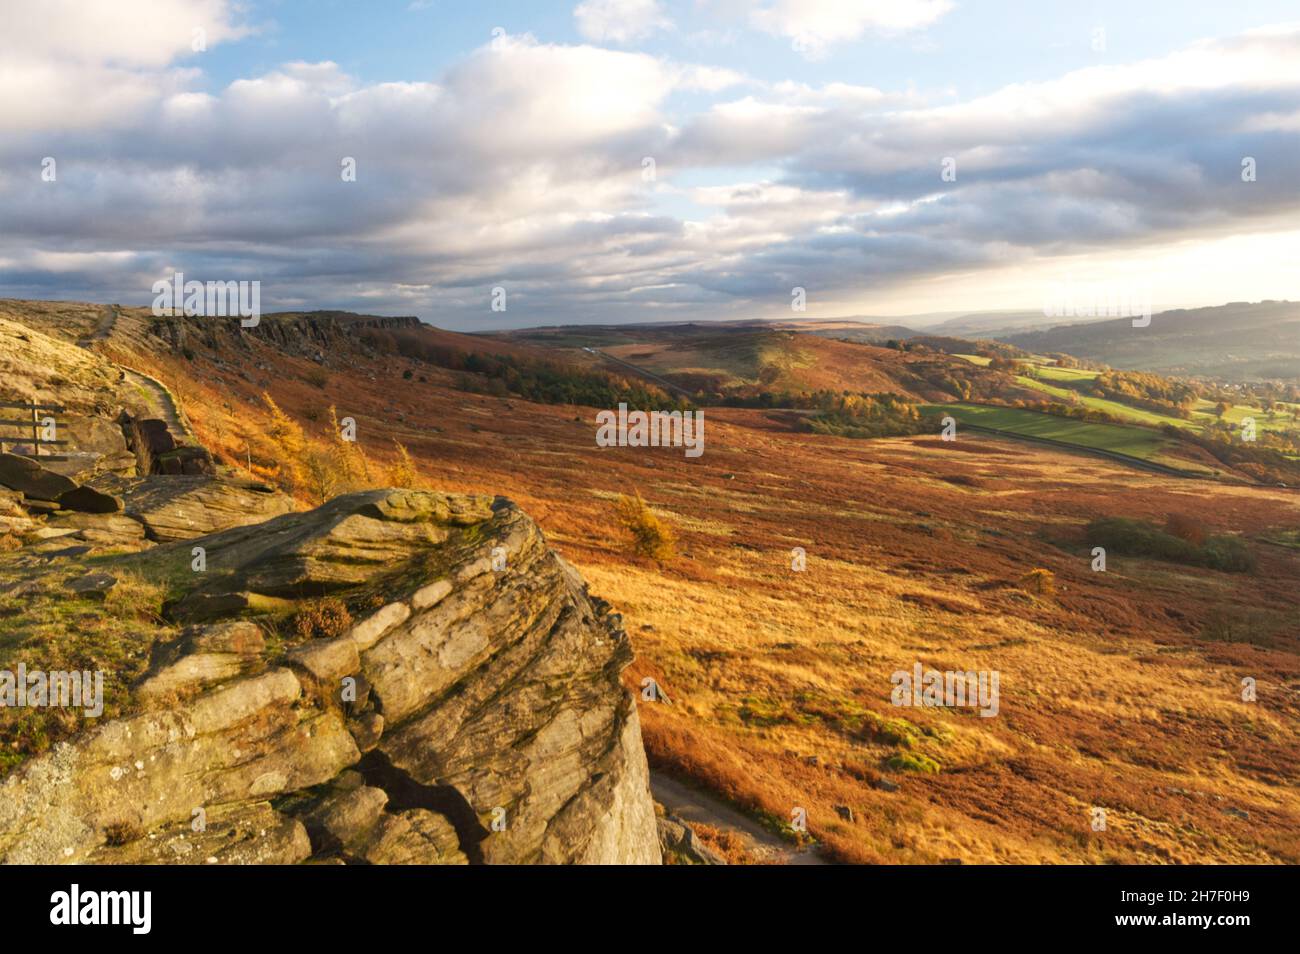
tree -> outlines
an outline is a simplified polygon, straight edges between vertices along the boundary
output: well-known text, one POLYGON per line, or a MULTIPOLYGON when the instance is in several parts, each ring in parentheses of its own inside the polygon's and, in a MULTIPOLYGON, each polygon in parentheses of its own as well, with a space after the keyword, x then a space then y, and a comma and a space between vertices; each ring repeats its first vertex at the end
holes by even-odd
POLYGON ((396 460, 389 471, 389 482, 391 486, 403 488, 415 488, 421 481, 417 469, 406 447, 398 441, 393 440, 397 455, 396 460))
POLYGON ((270 421, 266 435, 274 447, 276 455, 277 476, 283 488, 291 494, 302 491, 305 486, 304 461, 307 442, 301 427, 280 408, 267 392, 263 392, 262 398, 270 414, 270 421))

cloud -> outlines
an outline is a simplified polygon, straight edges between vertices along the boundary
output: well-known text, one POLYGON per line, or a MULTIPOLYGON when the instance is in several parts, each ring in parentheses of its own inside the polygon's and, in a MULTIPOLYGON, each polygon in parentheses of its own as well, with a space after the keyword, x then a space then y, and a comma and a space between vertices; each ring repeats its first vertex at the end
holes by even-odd
POLYGON ((812 60, 825 56, 833 45, 857 40, 870 31, 883 34, 899 33, 926 27, 936 22, 952 9, 951 0, 776 0, 751 11, 750 22, 754 27, 765 32, 790 39, 794 48, 812 60))
POLYGON ((146 110, 167 94, 193 79, 192 71, 164 69, 181 58, 197 56, 202 50, 248 35, 252 28, 238 22, 229 0, 134 0, 130 4, 106 0, 46 0, 40 4, 7 3, 0 6, 0 128, 12 133, 53 127, 66 129, 110 126, 146 110))
POLYGON ((228 0, 133 0, 129 4, 109 0, 44 0, 37 6, 13 3, 0 7, 0 51, 3 55, 117 65, 121 67, 163 67, 182 55, 193 53, 198 39, 208 46, 247 35, 249 28, 235 22, 233 6, 228 0))
MULTIPOLYGON (((932 105, 910 93, 845 84, 764 83, 708 64, 684 64, 639 52, 507 37, 469 53, 430 82, 363 82, 333 62, 290 62, 211 90, 173 60, 115 66, 68 39, 61 68, 98 77, 98 113, 59 95, 46 109, 0 111, 0 280, 7 294, 148 303, 151 282, 177 268, 198 279, 261 279, 265 307, 329 306, 416 313, 444 325, 753 315, 788 307, 791 286, 807 287, 813 301, 854 300, 893 287, 1098 251, 1113 255, 1218 235, 1280 228, 1300 210, 1299 25, 1199 43, 1159 59, 1076 71, 1047 82, 1013 85, 967 101, 932 105), (491 314, 488 293, 498 283, 510 291, 508 314, 491 314), (40 158, 58 158, 57 182, 41 181, 40 158), (1241 157, 1257 158, 1258 181, 1240 180, 1241 157), (956 160, 956 181, 940 179, 943 158, 956 160), (356 161, 355 183, 339 175, 345 157, 356 161), (656 158, 656 176, 645 176, 646 156, 656 158)), ((21 101, 31 77, 0 58, 0 103, 21 101)))
POLYGON ((574 16, 579 34, 593 42, 625 44, 643 38, 661 30, 670 29, 673 25, 672 21, 664 12, 659 0, 584 0, 574 8, 574 16))

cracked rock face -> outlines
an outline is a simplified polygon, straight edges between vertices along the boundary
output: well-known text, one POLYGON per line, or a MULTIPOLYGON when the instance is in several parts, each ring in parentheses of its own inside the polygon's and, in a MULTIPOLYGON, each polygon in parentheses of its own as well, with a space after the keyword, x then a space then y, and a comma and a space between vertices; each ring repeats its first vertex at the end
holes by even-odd
POLYGON ((634 701, 618 680, 631 655, 628 639, 572 568, 547 548, 537 525, 505 499, 386 489, 347 495, 311 512, 288 515, 120 558, 123 569, 171 574, 189 565, 191 544, 204 545, 208 563, 168 605, 167 614, 187 626, 148 649, 150 668, 137 682, 129 715, 91 727, 13 770, 0 784, 0 859, 7 862, 176 863, 660 863, 660 847, 634 701), (334 608, 329 632, 303 632, 326 604, 334 608))

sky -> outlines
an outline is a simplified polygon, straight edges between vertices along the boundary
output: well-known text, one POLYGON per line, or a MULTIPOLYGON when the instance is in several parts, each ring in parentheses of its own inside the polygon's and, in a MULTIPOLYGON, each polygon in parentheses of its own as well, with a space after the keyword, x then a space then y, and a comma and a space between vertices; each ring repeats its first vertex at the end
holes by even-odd
POLYGON ((330 308, 417 316, 442 327, 471 331, 558 323, 859 316, 1039 309, 1061 298, 1149 301, 1153 310, 1300 296, 1300 12, 1292 2, 920 0, 598 0, 509 2, 301 0, 0 0, 0 297, 85 300, 149 306, 157 280, 259 281, 263 310, 330 308))

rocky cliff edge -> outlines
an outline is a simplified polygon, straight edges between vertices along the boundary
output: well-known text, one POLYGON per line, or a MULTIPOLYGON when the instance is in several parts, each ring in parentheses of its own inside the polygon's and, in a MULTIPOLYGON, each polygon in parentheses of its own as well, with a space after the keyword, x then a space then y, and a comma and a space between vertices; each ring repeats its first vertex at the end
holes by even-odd
MULTIPOLYGON (((6 862, 175 863, 660 863, 660 851, 635 703, 618 678, 632 656, 627 636, 602 602, 589 596, 577 572, 547 547, 537 526, 507 499, 400 490, 346 494, 319 508, 128 554, 105 555, 69 588, 82 626, 90 626, 121 579, 159 580, 168 593, 162 621, 139 636, 141 665, 109 718, 85 718, 74 735, 14 767, 0 785, 0 859, 6 862)), ((14 586, 11 601, 34 591, 14 586)))

